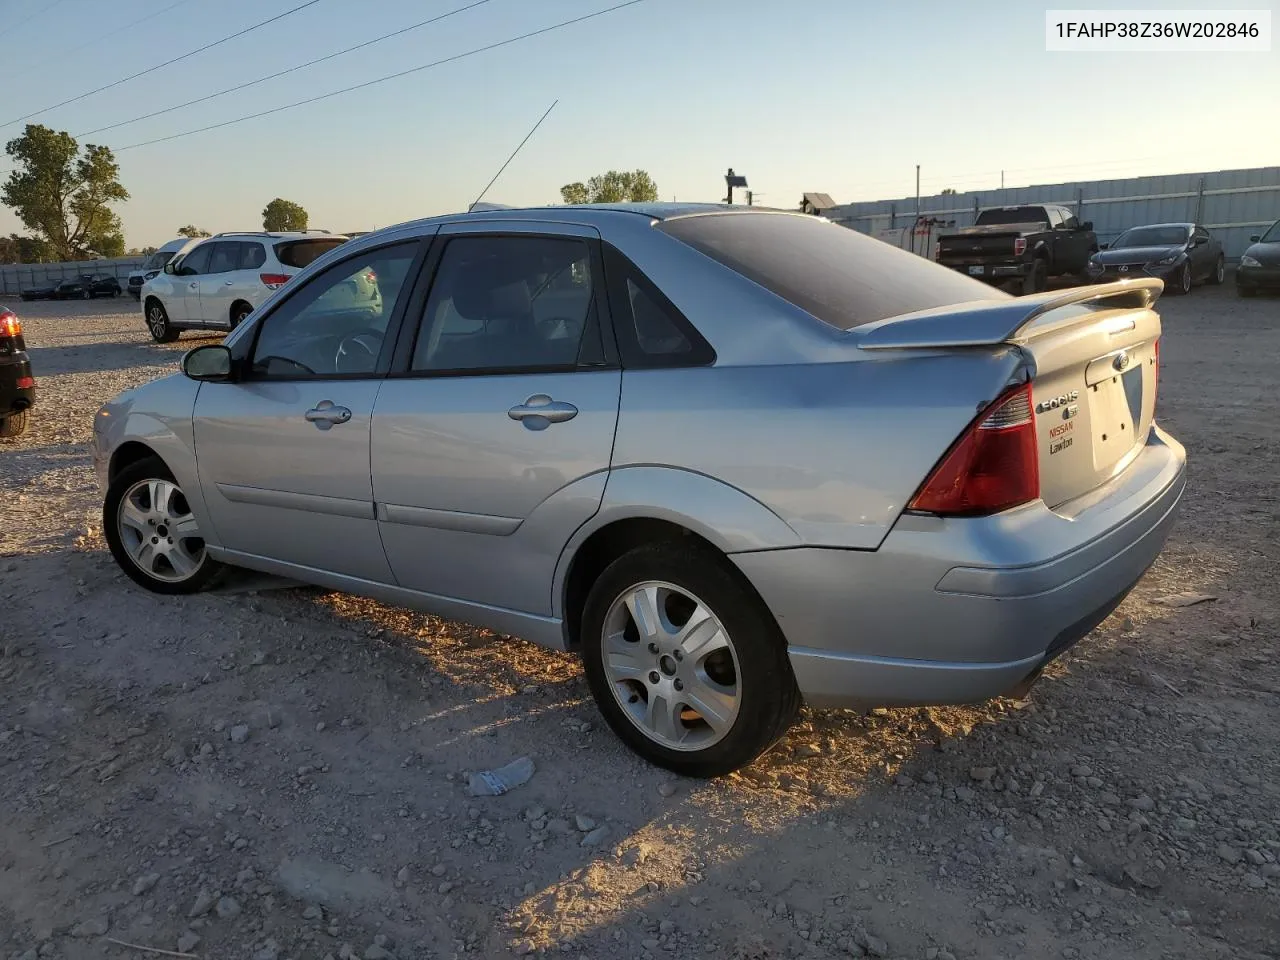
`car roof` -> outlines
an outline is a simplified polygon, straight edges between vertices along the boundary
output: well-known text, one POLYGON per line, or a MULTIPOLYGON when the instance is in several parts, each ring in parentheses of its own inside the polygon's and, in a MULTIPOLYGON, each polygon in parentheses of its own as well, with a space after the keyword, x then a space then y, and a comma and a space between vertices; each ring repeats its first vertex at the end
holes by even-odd
POLYGON ((1165 223, 1141 224, 1127 229, 1140 229, 1166 227, 1174 227, 1190 229, 1194 228, 1196 224, 1192 222, 1169 222, 1165 223))
POLYGON ((215 240, 228 237, 262 238, 281 239, 330 239, 345 240, 346 236, 342 234, 333 234, 326 231, 225 231, 211 236, 203 240, 215 240))

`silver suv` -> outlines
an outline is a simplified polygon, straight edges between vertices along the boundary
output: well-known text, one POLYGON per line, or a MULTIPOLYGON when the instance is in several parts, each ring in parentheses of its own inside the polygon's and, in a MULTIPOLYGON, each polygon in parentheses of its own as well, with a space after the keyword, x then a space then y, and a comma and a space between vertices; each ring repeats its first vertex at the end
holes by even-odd
POLYGON ((173 342, 184 329, 232 330, 272 293, 318 257, 346 241, 348 237, 321 232, 221 233, 204 240, 164 265, 163 270, 143 285, 139 295, 147 328, 157 342, 173 342))

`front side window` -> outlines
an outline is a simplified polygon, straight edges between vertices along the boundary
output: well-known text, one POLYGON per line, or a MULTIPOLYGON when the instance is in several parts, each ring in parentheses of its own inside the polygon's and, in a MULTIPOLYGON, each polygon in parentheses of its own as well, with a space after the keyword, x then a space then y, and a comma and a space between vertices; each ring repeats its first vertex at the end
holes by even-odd
POLYGON ((264 319, 254 348, 251 370, 254 377, 283 378, 373 375, 392 314, 401 297, 407 293, 409 274, 416 252, 417 244, 404 244, 372 251, 333 266, 298 289, 264 319))
POLYGON ((194 249, 182 259, 176 271, 183 276, 201 275, 208 273, 213 244, 202 244, 194 249))
POLYGON ((575 366, 588 328, 595 337, 593 285, 589 244, 581 239, 522 236, 461 237, 450 240, 444 249, 414 347, 411 370, 418 372, 457 371, 513 371, 575 366))
POLYGON ((1280 220, 1277 220, 1262 236, 1259 242, 1268 243, 1280 242, 1280 220))

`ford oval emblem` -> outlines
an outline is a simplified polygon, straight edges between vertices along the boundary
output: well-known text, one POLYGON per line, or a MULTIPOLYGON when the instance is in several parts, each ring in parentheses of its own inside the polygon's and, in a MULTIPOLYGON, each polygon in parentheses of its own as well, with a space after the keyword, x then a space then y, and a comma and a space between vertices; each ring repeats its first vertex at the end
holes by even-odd
POLYGON ((1127 351, 1121 351, 1114 357, 1113 364, 1114 368, 1118 371, 1124 371, 1130 364, 1131 358, 1127 351))

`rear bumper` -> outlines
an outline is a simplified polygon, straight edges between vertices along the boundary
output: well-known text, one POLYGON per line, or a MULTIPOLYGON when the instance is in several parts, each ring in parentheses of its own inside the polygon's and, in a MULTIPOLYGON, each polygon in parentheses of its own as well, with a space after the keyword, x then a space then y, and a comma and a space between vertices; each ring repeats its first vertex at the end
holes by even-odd
POLYGON ((993 262, 985 261, 980 263, 948 262, 944 260, 941 264, 956 271, 990 283, 1000 283, 1019 278, 1024 278, 1032 272, 1032 263, 1028 261, 993 262))
POLYGON ((36 388, 33 383, 29 386, 20 386, 19 384, 32 380, 32 373, 30 364, 23 353, 15 355, 23 359, 10 359, 0 360, 0 417, 4 417, 36 405, 36 388))
POLYGON ((1174 523, 1185 484, 1185 451, 1177 442, 1153 426, 1147 445, 1125 472, 1101 488, 1052 511, 1039 502, 988 518, 950 519, 904 515, 877 552, 804 549, 737 554, 732 557, 771 608, 789 644, 789 657, 802 693, 814 707, 852 707, 976 702, 1007 693, 1083 637, 1116 608, 1159 554, 1174 523))

